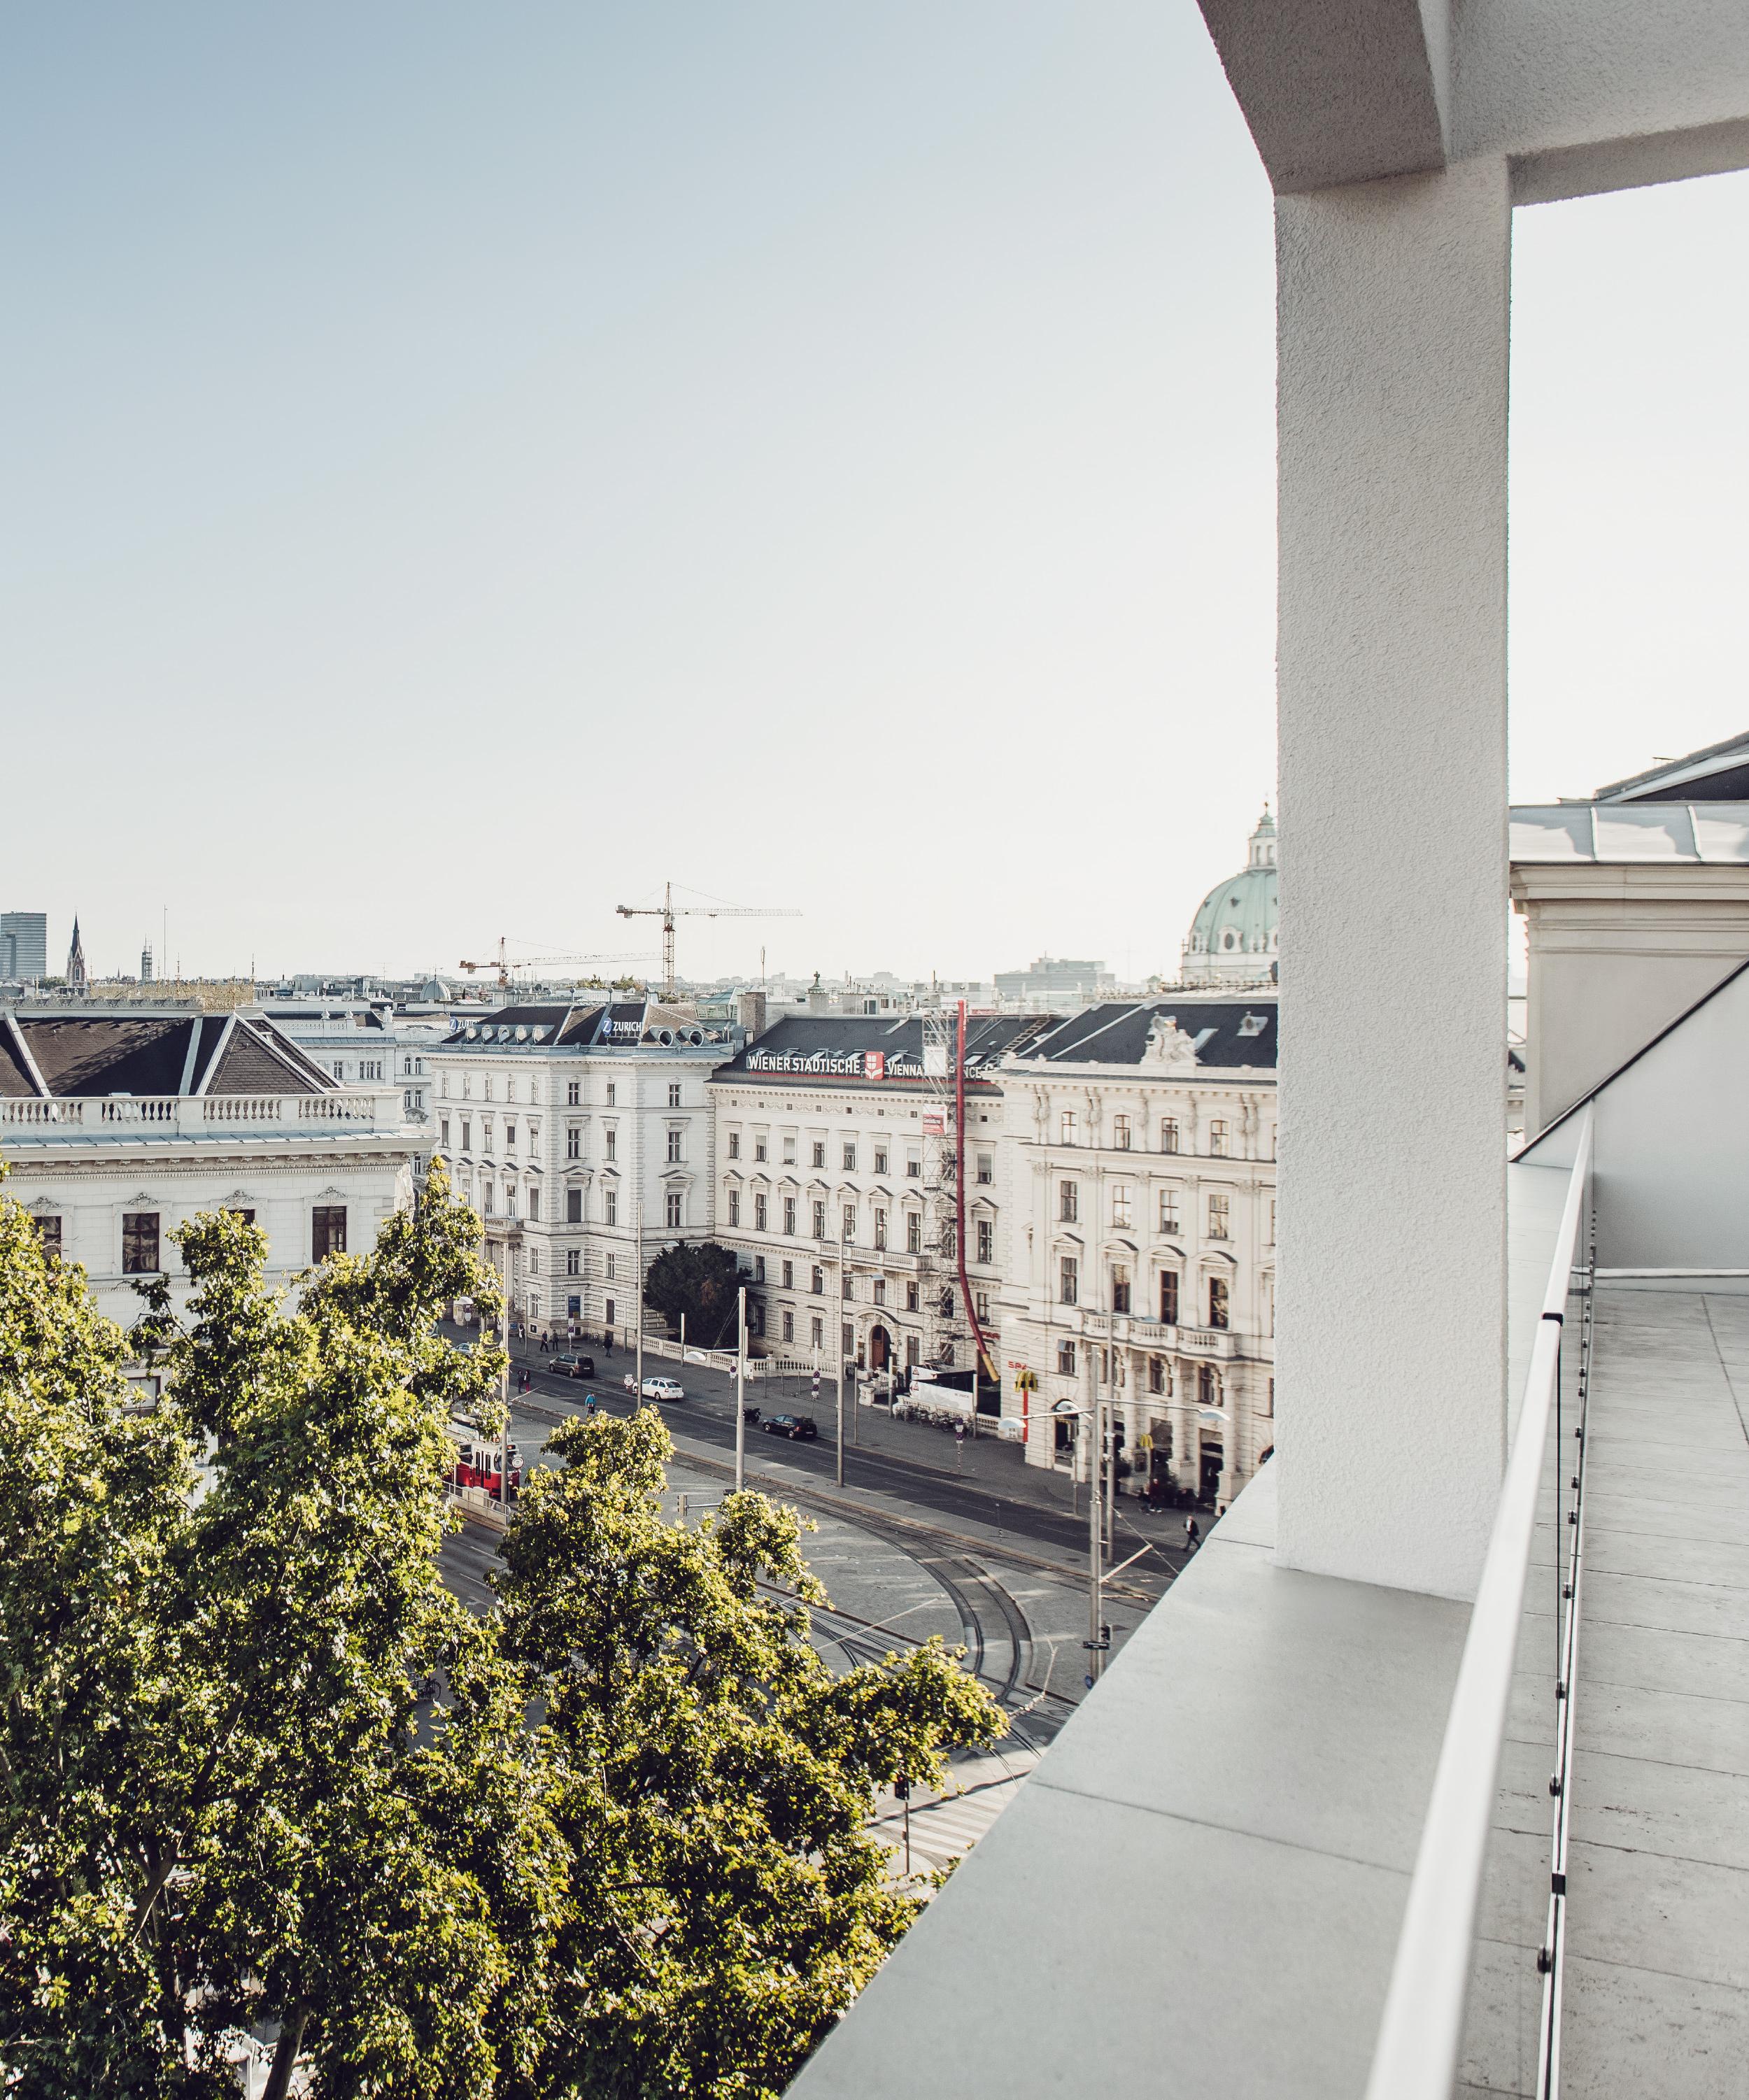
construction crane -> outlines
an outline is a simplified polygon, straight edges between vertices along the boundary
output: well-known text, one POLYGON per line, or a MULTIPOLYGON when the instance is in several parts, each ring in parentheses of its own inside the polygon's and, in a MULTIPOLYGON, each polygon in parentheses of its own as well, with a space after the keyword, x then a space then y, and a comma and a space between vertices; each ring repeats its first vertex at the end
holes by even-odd
POLYGON ((651 960, 647 952, 627 954, 563 955, 508 959, 506 937, 500 936, 497 963, 462 960, 457 967, 471 974, 484 970, 494 970, 498 990, 504 993, 510 987, 511 970, 566 964, 601 964, 639 962, 651 960))
POLYGON ((663 929, 663 998, 672 1001, 676 995, 675 949, 675 920, 680 915, 751 918, 798 917, 804 915, 797 909, 741 907, 717 905, 688 907, 674 907, 672 899, 672 883, 665 884, 664 902, 660 907, 634 907, 621 904, 615 908, 623 916, 652 915, 661 918, 663 929))

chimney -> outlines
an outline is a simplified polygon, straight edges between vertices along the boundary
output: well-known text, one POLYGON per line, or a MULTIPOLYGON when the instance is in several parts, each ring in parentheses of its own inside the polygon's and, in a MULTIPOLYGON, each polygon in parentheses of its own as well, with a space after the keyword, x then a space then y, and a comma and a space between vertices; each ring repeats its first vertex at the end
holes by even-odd
POLYGON ((749 1042, 764 1033, 766 1026, 766 997, 764 990, 749 990, 740 992, 737 1002, 737 1017, 749 1042))

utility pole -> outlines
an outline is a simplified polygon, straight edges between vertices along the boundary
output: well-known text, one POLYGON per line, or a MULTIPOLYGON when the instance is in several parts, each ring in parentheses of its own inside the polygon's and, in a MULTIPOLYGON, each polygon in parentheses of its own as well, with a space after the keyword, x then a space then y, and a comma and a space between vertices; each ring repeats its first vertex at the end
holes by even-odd
MULTIPOLYGON (((845 1400, 845 1357, 842 1310, 846 1266, 846 1245, 841 1205, 838 1252, 839 1304, 837 1322, 840 1328, 837 1358, 837 1484, 841 1487, 844 1483, 843 1462, 845 1400)), ((853 1410, 851 1427, 853 1442, 856 1440, 859 1424, 853 1410)))
POLYGON ((638 1140, 635 1149, 639 1185, 637 1198, 636 1221, 634 1313, 636 1323, 635 1359, 636 1401, 640 1408, 643 1400, 643 1153, 640 1118, 638 1140))
POLYGON ((738 1342, 735 1393, 735 1488, 739 1493, 744 1486, 744 1440, 745 1434, 744 1381, 747 1333, 747 1295, 744 1285, 740 1288, 738 1296, 738 1342))
POLYGON ((501 1372, 501 1401, 505 1410, 501 1447, 500 1492, 501 1507, 507 1515, 510 1489, 509 1474, 510 1467, 509 1366, 508 1359, 508 1313, 506 1310, 497 1323, 499 1338, 505 1354, 505 1362, 501 1372))

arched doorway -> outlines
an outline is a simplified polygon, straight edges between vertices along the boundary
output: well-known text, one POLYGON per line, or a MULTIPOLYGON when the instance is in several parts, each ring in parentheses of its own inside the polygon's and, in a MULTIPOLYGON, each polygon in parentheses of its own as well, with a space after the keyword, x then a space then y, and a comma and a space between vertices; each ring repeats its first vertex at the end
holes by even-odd
POLYGON ((878 1374, 888 1369, 891 1353, 890 1337, 884 1326, 877 1324, 870 1330, 868 1345, 868 1359, 869 1370, 878 1374))

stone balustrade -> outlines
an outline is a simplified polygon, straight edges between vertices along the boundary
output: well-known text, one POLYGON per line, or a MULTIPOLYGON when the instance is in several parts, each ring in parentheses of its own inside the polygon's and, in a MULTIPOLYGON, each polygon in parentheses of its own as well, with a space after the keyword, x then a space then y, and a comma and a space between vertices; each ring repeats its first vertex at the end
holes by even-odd
POLYGON ((124 1096, 0 1099, 0 1133, 48 1140, 65 1136, 105 1136, 134 1131, 156 1136, 210 1136, 228 1127, 247 1125, 280 1131, 322 1131, 342 1127, 395 1129, 401 1120, 400 1097, 394 1092, 335 1092, 316 1095, 175 1096, 124 1096))

